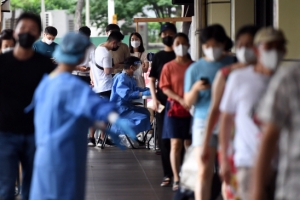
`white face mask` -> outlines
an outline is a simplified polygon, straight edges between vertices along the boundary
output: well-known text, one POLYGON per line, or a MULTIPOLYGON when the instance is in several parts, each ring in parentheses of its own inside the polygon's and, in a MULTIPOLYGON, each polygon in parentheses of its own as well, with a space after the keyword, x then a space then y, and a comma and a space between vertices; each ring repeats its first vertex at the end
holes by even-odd
POLYGON ((256 60, 256 56, 252 48, 241 47, 236 50, 236 54, 238 61, 245 64, 255 62, 256 60))
POLYGON ((214 48, 210 47, 208 48, 203 48, 204 53, 207 58, 211 61, 215 61, 219 59, 222 56, 223 50, 222 48, 214 48))
POLYGON ((131 46, 134 48, 138 48, 140 45, 140 41, 131 41, 131 46))
POLYGON ((185 56, 188 52, 188 46, 180 44, 180 45, 174 47, 174 51, 177 56, 185 56))
POLYGON ((262 65, 266 68, 267 68, 271 70, 276 70, 276 69, 279 65, 284 56, 284 53, 276 50, 277 49, 265 50, 261 48, 260 49, 260 61, 262 65))
POLYGON ((15 47, 8 47, 6 48, 5 48, 1 50, 2 54, 12 51, 14 48, 15 47))
POLYGON ((46 44, 51 45, 53 42, 53 40, 50 40, 46 38, 45 41, 46 44))

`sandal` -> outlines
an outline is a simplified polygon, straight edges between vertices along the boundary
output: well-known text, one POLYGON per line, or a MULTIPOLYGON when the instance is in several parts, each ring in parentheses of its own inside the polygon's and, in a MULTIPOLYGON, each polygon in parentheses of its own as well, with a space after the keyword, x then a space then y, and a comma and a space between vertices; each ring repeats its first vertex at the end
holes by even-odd
POLYGON ((171 181, 172 180, 168 177, 164 177, 162 183, 160 185, 161 187, 165 187, 170 185, 171 181))
POLYGON ((179 181, 175 181, 177 182, 173 182, 173 186, 172 189, 173 191, 177 191, 179 188, 179 181))

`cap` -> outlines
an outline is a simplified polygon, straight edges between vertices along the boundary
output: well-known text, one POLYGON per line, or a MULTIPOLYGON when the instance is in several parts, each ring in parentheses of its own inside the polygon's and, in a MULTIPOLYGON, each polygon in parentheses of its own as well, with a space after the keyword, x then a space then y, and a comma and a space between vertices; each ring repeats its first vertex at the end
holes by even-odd
POLYGON ((257 45, 261 43, 267 43, 276 41, 285 43, 287 42, 283 32, 280 30, 276 29, 272 27, 264 27, 266 28, 262 28, 256 33, 254 41, 254 44, 257 45))
POLYGON ((168 22, 162 25, 160 30, 160 34, 165 31, 168 30, 175 31, 173 32, 177 33, 177 29, 175 25, 171 23, 168 22))
POLYGON ((70 32, 65 35, 62 39, 59 45, 56 46, 53 56, 55 60, 59 63, 73 64, 77 64, 79 61, 85 55, 85 51, 90 44, 89 38, 84 35, 80 33, 70 32))

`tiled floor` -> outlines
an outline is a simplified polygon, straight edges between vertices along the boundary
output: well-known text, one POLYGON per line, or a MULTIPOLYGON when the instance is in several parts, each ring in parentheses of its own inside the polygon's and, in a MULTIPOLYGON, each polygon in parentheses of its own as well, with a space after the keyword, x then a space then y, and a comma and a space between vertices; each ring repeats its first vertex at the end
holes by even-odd
POLYGON ((110 147, 103 150, 96 148, 91 148, 90 146, 88 153, 87 173, 86 194, 86 200, 171 200, 174 194, 170 186, 165 188, 159 186, 162 179, 162 169, 160 160, 160 156, 156 155, 153 151, 144 149, 128 149, 123 151, 115 147, 110 147))

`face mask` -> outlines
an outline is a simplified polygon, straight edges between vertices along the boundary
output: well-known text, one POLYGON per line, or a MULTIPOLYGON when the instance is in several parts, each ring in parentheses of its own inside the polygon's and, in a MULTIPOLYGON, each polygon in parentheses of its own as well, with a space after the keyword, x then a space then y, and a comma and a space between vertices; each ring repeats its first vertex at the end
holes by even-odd
POLYGON ((131 41, 131 46, 134 48, 138 48, 140 45, 140 41, 131 41))
POLYGON ((260 49, 261 57, 260 56, 260 61, 264 67, 265 67, 271 70, 275 70, 276 69, 283 58, 284 57, 284 53, 282 52, 280 52, 275 49, 268 50, 260 49))
POLYGON ((256 61, 256 54, 255 56, 254 52, 252 48, 241 47, 236 50, 236 54, 238 61, 245 64, 247 63, 251 63, 256 61))
POLYGON ((117 51, 119 48, 119 46, 112 48, 112 51, 117 51))
POLYGON ((223 52, 222 48, 215 48, 209 47, 211 48, 203 48, 204 53, 207 58, 211 61, 215 61, 219 59, 222 55, 223 52))
POLYGON ((21 47, 26 48, 24 49, 28 49, 32 48, 33 43, 36 41, 36 38, 32 35, 29 33, 21 33, 23 34, 19 34, 18 37, 19 38, 18 41, 21 47))
POLYGON ((188 46, 184 45, 180 45, 182 44, 179 45, 175 47, 174 46, 174 51, 177 56, 185 56, 187 54, 188 50, 188 46))
POLYGON ((53 40, 45 39, 45 43, 49 45, 51 45, 53 42, 53 40))
POLYGON ((7 47, 9 48, 5 48, 0 51, 3 53, 3 54, 11 51, 15 48, 13 47, 7 47))
POLYGON ((163 43, 164 44, 169 47, 171 47, 173 44, 173 37, 169 36, 167 36, 162 39, 163 43))

